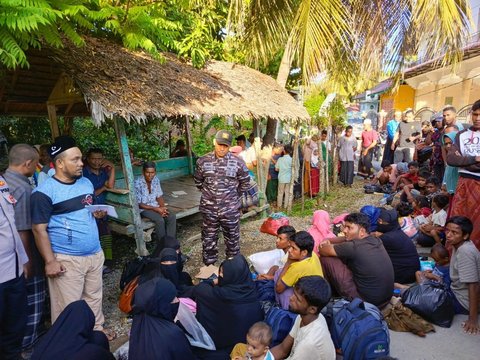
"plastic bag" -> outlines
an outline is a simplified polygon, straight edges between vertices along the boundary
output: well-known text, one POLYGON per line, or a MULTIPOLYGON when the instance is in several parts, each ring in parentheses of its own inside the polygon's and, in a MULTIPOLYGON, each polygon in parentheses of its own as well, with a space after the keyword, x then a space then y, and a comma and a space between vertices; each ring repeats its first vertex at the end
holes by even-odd
POLYGON ((258 274, 265 274, 269 271, 272 266, 281 266, 281 260, 285 253, 280 249, 273 249, 275 250, 266 251, 253 254, 248 257, 253 266, 255 270, 258 274))
POLYGON ((179 321, 180 323, 186 331, 185 335, 186 335, 189 342, 192 346, 202 348, 209 350, 216 350, 215 344, 210 336, 203 326, 200 324, 194 315, 189 309, 186 305, 180 302, 177 314, 175 321, 179 321))
POLYGON ((241 208, 243 209, 247 209, 252 206, 258 206, 259 202, 258 191, 258 187, 257 183, 253 180, 251 178, 249 189, 241 194, 241 208))
POLYGON ((278 229, 282 226, 289 225, 289 220, 287 216, 286 218, 286 215, 282 213, 275 213, 270 215, 270 217, 265 220, 261 226, 260 231, 277 237, 277 233, 278 229))
POLYGON ((432 282, 427 282, 425 283, 416 285, 409 288, 402 294, 402 301, 404 305, 427 320, 441 327, 450 327, 454 316, 454 312, 453 299, 451 294, 443 284, 432 282))

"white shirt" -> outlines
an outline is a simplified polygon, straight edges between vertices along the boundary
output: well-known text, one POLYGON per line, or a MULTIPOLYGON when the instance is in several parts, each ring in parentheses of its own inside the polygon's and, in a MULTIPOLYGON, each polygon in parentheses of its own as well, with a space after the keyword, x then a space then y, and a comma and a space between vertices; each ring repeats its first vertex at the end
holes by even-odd
POLYGON ((319 314, 317 319, 306 326, 300 327, 301 321, 301 316, 298 315, 292 328, 289 335, 293 337, 294 341, 290 355, 286 360, 336 360, 336 355, 335 350, 326 321, 322 314, 319 314))
POLYGON ((432 214, 432 222, 434 225, 445 226, 445 225, 447 218, 447 212, 443 209, 438 212, 435 212, 435 210, 432 214))

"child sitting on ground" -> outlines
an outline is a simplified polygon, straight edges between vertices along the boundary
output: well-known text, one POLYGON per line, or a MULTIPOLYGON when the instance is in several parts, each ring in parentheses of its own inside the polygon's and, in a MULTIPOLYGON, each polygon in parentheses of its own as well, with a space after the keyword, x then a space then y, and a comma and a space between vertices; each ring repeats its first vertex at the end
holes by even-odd
POLYGON ((442 234, 447 218, 447 213, 445 210, 449 203, 449 196, 441 194, 434 197, 432 203, 433 212, 428 219, 428 223, 420 225, 419 230, 420 232, 416 239, 417 244, 424 247, 428 247, 432 246, 436 243, 442 243, 441 232, 442 234))
POLYGON ((437 195, 441 194, 441 181, 435 177, 431 176, 433 177, 428 178, 427 182, 426 183, 426 197, 429 202, 430 206, 431 206, 433 198, 437 195))
POLYGON ((418 232, 413 219, 411 215, 413 214, 413 210, 412 206, 408 203, 404 202, 400 202, 396 207, 397 212, 399 217, 398 220, 401 228, 404 233, 412 240, 417 236, 418 232))
MULTIPOLYGON (((425 219, 424 223, 426 222, 426 218, 431 215, 432 211, 430 207, 430 204, 426 196, 420 195, 419 196, 415 196, 413 201, 412 203, 414 220, 420 217, 422 215, 425 219)), ((419 223, 422 223, 421 218, 415 222, 419 223)))
MULTIPOLYGON (((405 185, 409 185, 414 184, 418 182, 418 175, 419 167, 417 161, 413 161, 408 163, 408 172, 397 177, 394 184, 393 185, 393 190, 397 190, 402 189, 405 185)), ((397 168, 398 170, 398 166, 397 164, 397 168)))
POLYGON ((258 322, 251 326, 246 337, 247 341, 247 345, 243 344, 237 344, 231 354, 231 360, 274 360, 274 356, 269 350, 273 335, 272 330, 268 324, 264 322, 258 322))
POLYGON ((417 178, 417 182, 415 183, 407 184, 403 187, 403 191, 400 198, 402 202, 407 202, 412 203, 415 196, 422 195, 426 195, 426 186, 427 180, 430 176, 430 172, 426 170, 423 170, 418 173, 417 178))
POLYGON ((430 252, 430 257, 434 259, 435 263, 435 266, 433 270, 417 271, 415 275, 417 284, 421 284, 427 281, 433 281, 445 284, 448 288, 451 282, 449 272, 449 254, 445 247, 441 244, 437 243, 432 248, 430 252))
MULTIPOLYGON (((294 227, 287 225, 285 225, 280 227, 277 231, 276 248, 284 251, 285 255, 280 261, 284 266, 288 259, 288 250, 290 246, 290 242, 291 238, 295 235, 296 231, 294 227)), ((273 265, 266 274, 261 274, 256 278, 259 280, 273 280, 275 272, 279 269, 279 266, 273 265)))
MULTIPOLYGON (((435 263, 435 267, 431 270, 420 271, 416 271, 415 276, 417 284, 422 284, 431 281, 444 284, 449 288, 451 281, 449 271, 449 254, 445 247, 441 244, 435 244, 432 248, 430 252, 429 256, 434 259, 435 263)), ((410 285, 395 283, 394 285, 395 289, 406 289, 410 287, 410 285)))

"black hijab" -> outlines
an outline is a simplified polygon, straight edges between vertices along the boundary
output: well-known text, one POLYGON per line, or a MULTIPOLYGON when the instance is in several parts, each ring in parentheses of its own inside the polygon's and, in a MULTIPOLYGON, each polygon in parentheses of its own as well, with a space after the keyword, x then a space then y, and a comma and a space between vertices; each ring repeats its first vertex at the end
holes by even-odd
POLYGON ((243 255, 238 254, 233 257, 226 260, 220 265, 222 269, 223 275, 218 278, 218 285, 213 290, 216 295, 221 299, 225 301, 230 301, 238 303, 247 303, 257 300, 257 297, 255 285, 252 279, 248 264, 243 255))
POLYGON ((176 297, 176 287, 169 281, 162 278, 155 278, 146 282, 138 287, 135 294, 135 308, 139 311, 134 317, 130 335, 129 354, 129 359, 133 360, 140 359, 176 360, 193 359, 196 358, 191 351, 189 343, 185 335, 179 327, 173 323, 175 317, 178 310, 179 303, 172 304, 173 299, 176 297))
POLYGON ((179 261, 179 257, 176 250, 171 248, 166 248, 161 251, 159 256, 160 262, 160 268, 161 272, 164 277, 172 282, 178 290, 180 283, 180 279, 181 270, 179 271, 178 265, 179 261), (176 262, 174 264, 163 264, 168 261, 176 262))
POLYGON ((382 208, 381 207, 380 212, 378 219, 382 220, 383 224, 377 223, 377 231, 382 232, 383 234, 400 229, 400 226, 398 220, 398 214, 396 210, 392 209, 393 210, 389 210, 382 208))
POLYGON ((89 359, 96 360, 108 360, 113 359, 113 355, 109 352, 108 345, 108 341, 103 333, 98 331, 94 331, 95 319, 93 312, 84 300, 80 300, 71 303, 64 309, 48 332, 35 347, 31 359, 34 360, 48 360, 53 359, 64 360, 71 359, 75 356, 81 354, 84 350, 88 351, 89 359))

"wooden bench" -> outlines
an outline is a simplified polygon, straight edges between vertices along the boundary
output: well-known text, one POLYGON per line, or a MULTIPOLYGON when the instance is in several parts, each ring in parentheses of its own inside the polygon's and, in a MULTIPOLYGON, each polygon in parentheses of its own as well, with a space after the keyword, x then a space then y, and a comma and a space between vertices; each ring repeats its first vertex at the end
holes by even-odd
MULTIPOLYGON (((197 189, 194 184, 193 178, 189 170, 188 157, 179 157, 170 159, 155 161, 156 169, 156 175, 160 180, 166 204, 170 211, 176 214, 177 219, 192 215, 199 211, 200 193, 197 189), (183 192, 186 194, 180 195, 173 192, 183 192)), ((117 233, 130 236, 135 234, 133 207, 134 205, 130 204, 128 193, 109 192, 106 197, 106 202, 115 207, 118 214, 118 219, 111 218, 109 222, 112 230, 117 233)), ((127 187, 123 173, 120 169, 116 169, 115 180, 115 189, 124 189, 127 187)), ((147 219, 142 219, 142 226, 144 231, 150 229, 154 226, 153 222, 147 219)), ((143 175, 141 166, 134 166, 133 170, 135 178, 143 175)))

